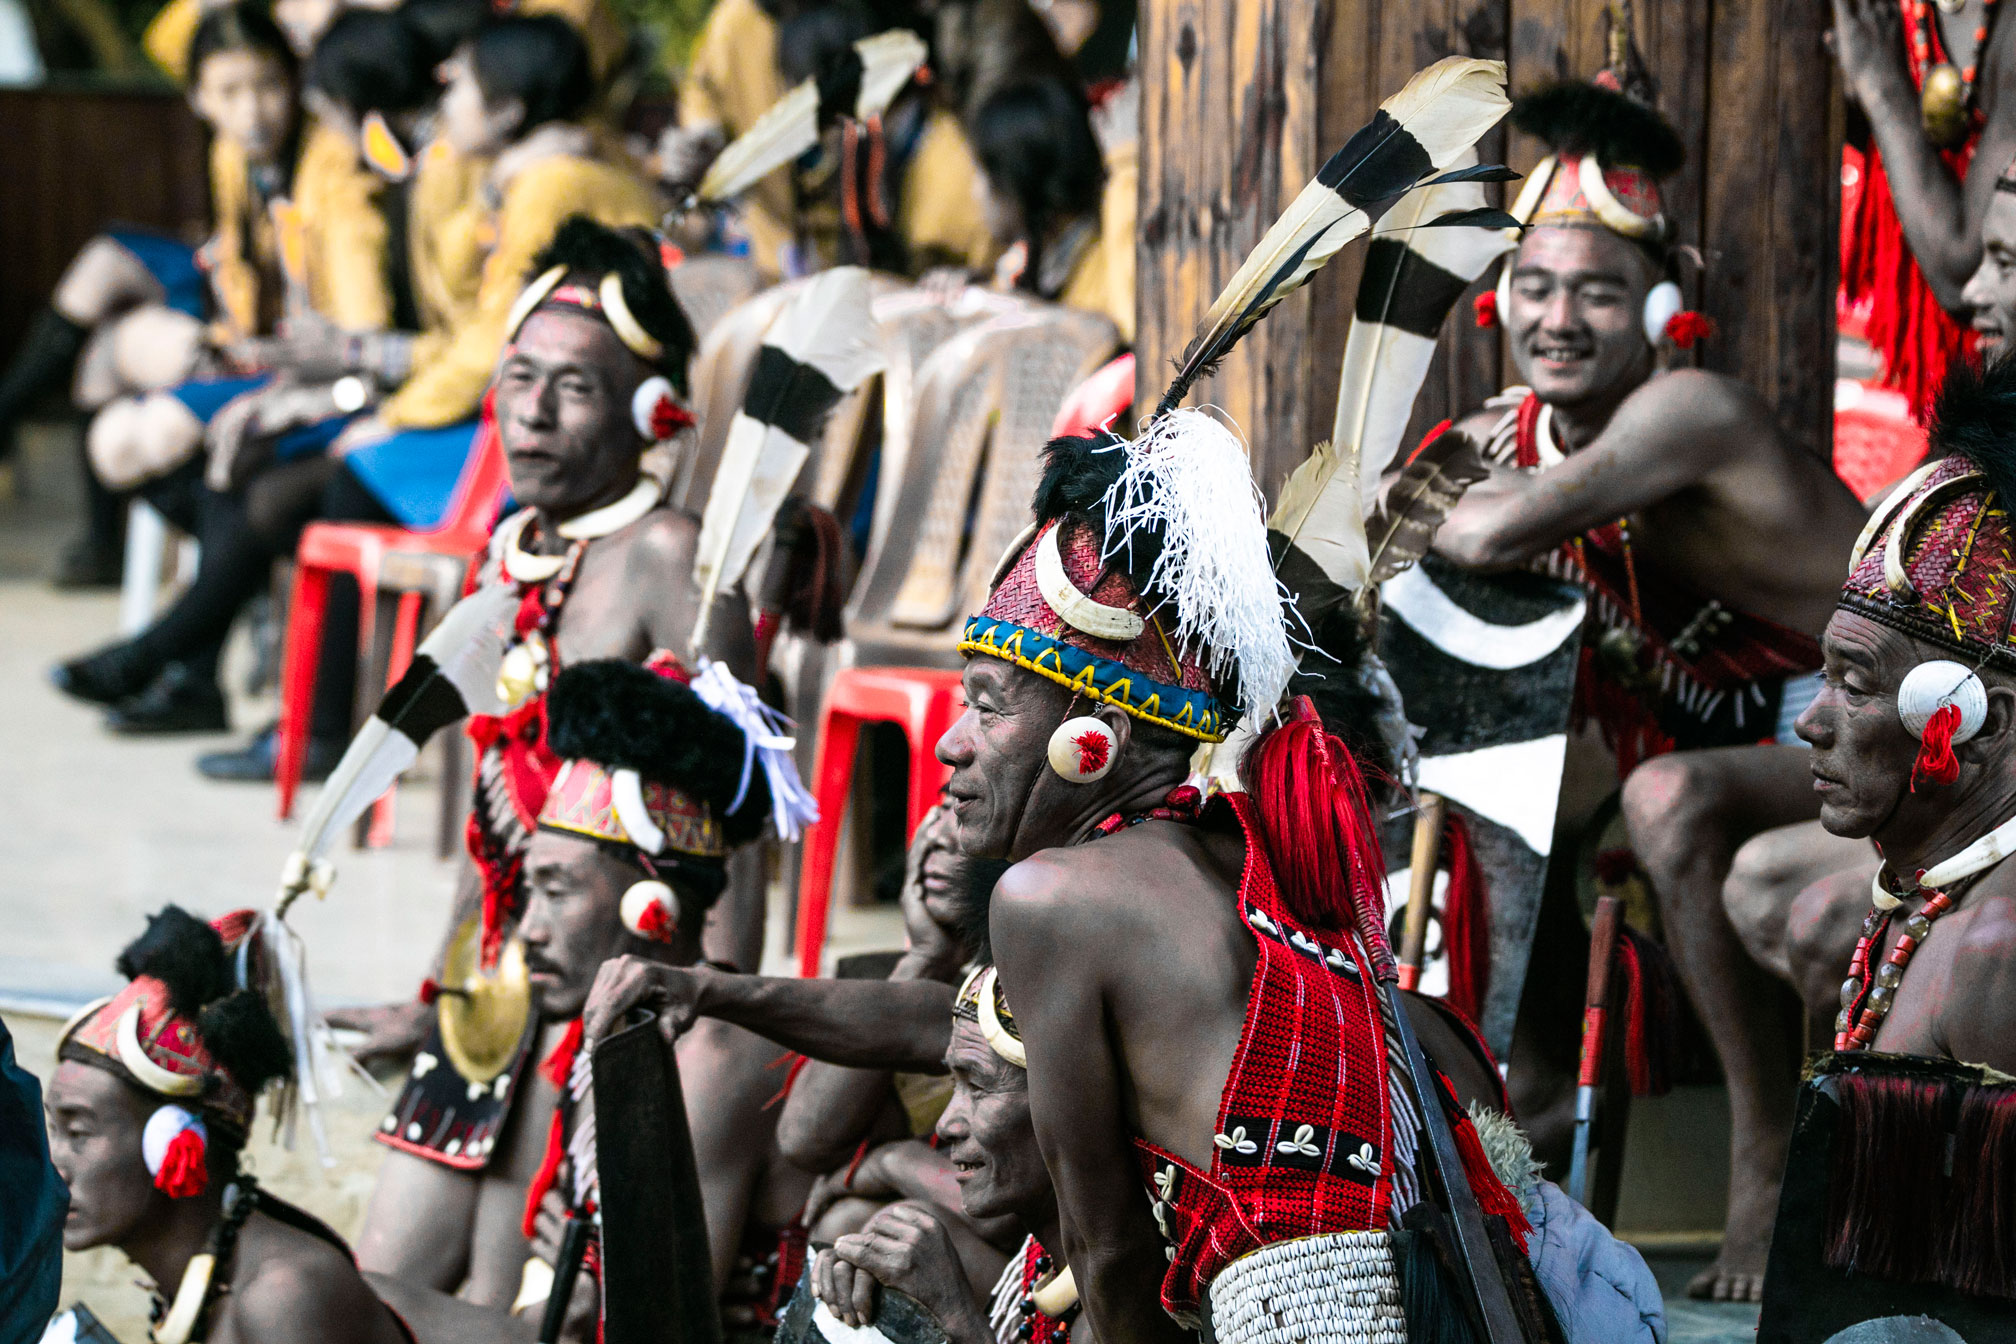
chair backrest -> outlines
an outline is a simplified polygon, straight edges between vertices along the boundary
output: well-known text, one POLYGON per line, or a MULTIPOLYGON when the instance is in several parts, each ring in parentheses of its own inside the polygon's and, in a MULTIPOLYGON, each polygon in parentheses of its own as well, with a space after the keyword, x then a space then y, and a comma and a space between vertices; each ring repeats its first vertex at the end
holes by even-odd
POLYGON ((753 263, 745 258, 714 254, 689 257, 670 272, 671 287, 698 340, 703 340, 727 313, 753 296, 762 288, 762 281, 753 263))
POLYGON ((670 493, 673 503, 693 513, 702 512, 725 446, 730 424, 745 395, 762 339, 791 293, 790 285, 766 289, 726 312, 702 338, 694 363, 692 384, 699 423, 692 447, 681 462, 670 493))
POLYGON ((1116 349, 1119 335, 1109 320, 1053 305, 1025 304, 964 330, 932 352, 919 371, 911 444, 888 531, 868 559, 847 618, 863 664, 886 660, 878 645, 951 650, 946 636, 954 622, 981 605, 998 556, 1026 524, 1050 424, 1069 391, 1116 349))

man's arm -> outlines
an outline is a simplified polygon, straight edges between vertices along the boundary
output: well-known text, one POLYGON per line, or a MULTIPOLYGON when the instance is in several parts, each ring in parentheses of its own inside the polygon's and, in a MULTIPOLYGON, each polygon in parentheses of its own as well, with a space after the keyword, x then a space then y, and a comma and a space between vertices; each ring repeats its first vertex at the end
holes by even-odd
POLYGON ((774 1114, 763 1107, 776 1088, 778 1075, 767 1067, 776 1058, 774 1047, 719 1023, 705 1023, 688 1033, 679 1043, 678 1060, 694 1156, 701 1187, 717 1294, 724 1290, 743 1242, 744 1225, 774 1144, 774 1114))
MULTIPOLYGON (((1965 183, 1957 180, 1921 129, 1920 98, 1909 77, 1896 5, 1879 0, 1833 0, 1834 27, 1830 38, 1848 90, 1865 111, 1890 184, 1899 222, 1914 257, 1941 306, 1957 317, 1967 312, 1960 293, 1980 261, 1982 220, 1992 196, 1993 182, 2016 151, 2016 130, 2006 112, 1990 118, 1965 183)), ((2007 65, 1984 50, 1974 57, 1981 70, 1996 74, 2007 65)), ((1989 40, 2006 50, 2010 35, 1998 26, 1989 40)), ((1992 96, 1977 101, 1992 110, 1999 109, 2000 99, 1992 96)))
POLYGON ((390 1310, 353 1267, 333 1254, 326 1261, 290 1262, 266 1266, 243 1285, 236 1285, 229 1301, 230 1336, 247 1344, 387 1344, 401 1337, 390 1310))
POLYGON ((1654 379, 1627 397, 1597 440, 1556 466, 1535 472, 1501 469, 1469 488, 1436 535, 1433 550, 1456 563, 1473 569, 1505 569, 1519 566, 1593 527, 1618 520, 1699 482, 1752 446, 1760 425, 1770 426, 1770 411, 1755 394, 1730 378, 1694 370, 1680 370, 1654 379))
POLYGON ((727 973, 707 967, 674 967, 628 955, 603 964, 584 1014, 586 1039, 598 1042, 634 1007, 658 1010, 668 1031, 679 1032, 697 1017, 715 1018, 760 1034, 786 1048, 829 1063, 937 1074, 945 1072, 943 1057, 949 1041, 953 987, 936 981, 872 981, 780 978, 727 973))
POLYGON ((1990 1065, 2004 1071, 2016 1070, 2016 905, 2005 900, 1985 904, 1978 916, 1971 920, 1955 953, 1952 990, 1939 1025, 1939 1048, 1960 1061, 1990 1065))
POLYGON ((1081 1291, 1085 1312, 1099 1338, 1141 1344, 1178 1344, 1187 1336, 1160 1307, 1160 1286, 1167 1264, 1127 1136, 1122 1073, 1105 1000, 1103 968, 1111 962, 1096 924, 1097 906, 1068 898, 1068 875, 1057 862, 1040 856, 1011 868, 996 887, 990 919, 993 948, 1028 1054, 1031 1107, 1038 1142, 1059 1197, 1065 1253, 1081 1291))

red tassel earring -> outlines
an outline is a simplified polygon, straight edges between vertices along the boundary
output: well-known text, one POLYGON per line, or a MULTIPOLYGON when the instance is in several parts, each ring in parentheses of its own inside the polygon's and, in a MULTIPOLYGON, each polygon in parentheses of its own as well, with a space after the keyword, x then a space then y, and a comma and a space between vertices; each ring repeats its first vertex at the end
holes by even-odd
POLYGON ((156 1187, 171 1198, 191 1198, 202 1194, 208 1186, 207 1129, 199 1116, 181 1106, 170 1104, 157 1108, 143 1129, 142 1144, 143 1157, 156 1187))
POLYGON ((1669 319, 1664 328, 1665 335, 1680 350, 1691 350, 1698 342, 1715 337, 1717 329, 1713 319, 1702 313, 1691 310, 1682 310, 1669 319))
POLYGON ((1475 296, 1473 303, 1475 325, 1480 328, 1489 328, 1496 327, 1500 320, 1496 291, 1488 289, 1475 296))
POLYGON ((1959 762, 1953 750, 1953 740, 1961 722, 1961 709, 1950 702, 1938 708, 1927 721, 1922 736, 1920 748, 1913 767, 1911 786, 1914 793, 1921 783, 1949 787, 1959 778, 1959 762))

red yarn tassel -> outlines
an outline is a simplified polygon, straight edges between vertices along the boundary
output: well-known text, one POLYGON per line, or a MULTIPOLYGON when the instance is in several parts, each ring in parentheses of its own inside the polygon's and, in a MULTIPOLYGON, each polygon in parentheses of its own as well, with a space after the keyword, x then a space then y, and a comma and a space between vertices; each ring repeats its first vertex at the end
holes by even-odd
MULTIPOLYGON (((566 1148, 564 1108, 556 1104, 552 1117, 546 1146, 538 1169, 528 1187, 522 1225, 523 1235, 529 1239, 534 1236, 537 1212, 545 1196, 555 1183, 566 1148)), ((540 1073, 553 1085, 565 1093, 582 1040, 583 1022, 578 1018, 571 1022, 559 1043, 540 1066, 540 1073)))
POLYGON ((1921 783, 1948 787, 1958 781, 1959 763, 1953 749, 1952 740, 1962 720, 1959 706, 1949 703, 1940 706, 1928 719, 1921 735, 1921 746, 1913 768, 1911 786, 1914 793, 1921 783))
POLYGON ((1467 829, 1461 819, 1451 812, 1446 821, 1445 846, 1449 876, 1443 906, 1443 935, 1449 962, 1449 985, 1446 1000, 1469 1020, 1477 1020, 1488 992, 1490 967, 1490 929, 1488 880, 1475 859, 1467 829))
POLYGON ((170 1141, 153 1184, 172 1199, 191 1198, 202 1194, 207 1187, 208 1176, 206 1144, 201 1133, 193 1125, 184 1128, 170 1141))
MULTIPOLYGON (((1900 390, 1906 397, 1914 418, 1923 421, 1953 356, 1974 349, 1973 336, 1959 327, 1938 302, 1904 238, 1882 157, 1872 144, 1863 159, 1864 181, 1854 209, 1843 222, 1842 292, 1850 304, 1869 303, 1865 333, 1884 362, 1882 385, 1900 390)), ((1941 155, 1957 181, 1965 179, 1972 151, 1965 147, 1941 155)))
POLYGON ((1680 1049, 1677 976, 1660 945, 1626 927, 1620 930, 1618 968, 1624 980, 1625 1067, 1633 1096, 1662 1096, 1669 1092, 1680 1049))
POLYGON ((1717 329, 1713 319, 1702 313, 1691 310, 1682 310, 1669 319, 1663 332, 1680 350, 1689 350, 1702 340, 1711 339, 1716 335, 1717 329))
POLYGON ((1475 325, 1480 328, 1494 328, 1500 323, 1496 291, 1492 289, 1487 289, 1477 295, 1473 301, 1475 325))
POLYGON ((1504 1216, 1510 1233, 1521 1251, 1525 1253, 1533 1229, 1516 1195, 1506 1186, 1490 1163, 1473 1122, 1467 1112, 1455 1103, 1452 1086, 1438 1071, 1436 1075, 1443 1096, 1451 1130, 1464 1171, 1464 1175, 1484 1214, 1504 1216))
POLYGON ((1292 917, 1315 931, 1355 928, 1381 982, 1393 979, 1392 957, 1384 933, 1383 859, 1360 768, 1341 738, 1327 732, 1311 700, 1297 696, 1291 721, 1264 733, 1243 758, 1240 772, 1257 807, 1259 828, 1276 884, 1292 917))

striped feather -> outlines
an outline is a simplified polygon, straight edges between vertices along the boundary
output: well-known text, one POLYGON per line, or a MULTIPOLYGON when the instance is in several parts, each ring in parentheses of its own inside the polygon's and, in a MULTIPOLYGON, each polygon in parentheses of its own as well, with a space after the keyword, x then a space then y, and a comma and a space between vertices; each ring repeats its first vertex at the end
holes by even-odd
POLYGON ((787 93, 717 157, 695 192, 695 202, 728 202, 777 169, 816 146, 822 129, 843 115, 864 121, 881 115, 926 59, 924 40, 908 29, 894 29, 856 42, 843 68, 806 79, 787 93))
POLYGON ((1304 283, 1348 242, 1364 233, 1394 200, 1434 172, 1452 164, 1503 116, 1509 105, 1504 92, 1505 65, 1501 62, 1449 56, 1415 75, 1323 167, 1262 238, 1215 301, 1155 412, 1159 416, 1177 406, 1197 379, 1214 367, 1266 312, 1304 283))
POLYGON ((702 603, 692 642, 696 652, 703 648, 707 618, 716 595, 739 584, 838 400, 882 366, 883 355, 876 341, 868 271, 844 266, 814 276, 781 310, 764 341, 743 407, 735 415, 704 513, 693 570, 702 603))

